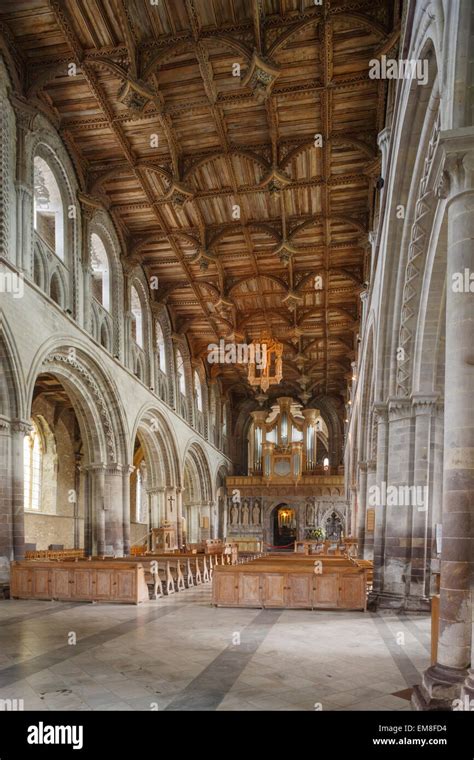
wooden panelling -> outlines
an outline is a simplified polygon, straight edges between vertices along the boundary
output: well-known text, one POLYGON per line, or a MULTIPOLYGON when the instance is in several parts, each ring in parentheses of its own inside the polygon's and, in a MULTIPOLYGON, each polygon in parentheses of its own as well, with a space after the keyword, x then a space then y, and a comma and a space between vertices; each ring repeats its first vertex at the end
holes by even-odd
POLYGON ((58 563, 45 561, 11 562, 11 597, 26 599, 50 599, 84 601, 97 601, 135 604, 149 599, 143 565, 136 563, 126 565, 109 560, 105 569, 103 561, 99 562, 83 561, 58 563))
POLYGON ((258 560, 237 566, 219 566, 214 569, 213 582, 213 604, 220 606, 231 606, 273 608, 366 609, 366 569, 342 565, 327 565, 322 574, 316 574, 311 561, 304 562, 302 557, 296 562, 269 560, 258 560))

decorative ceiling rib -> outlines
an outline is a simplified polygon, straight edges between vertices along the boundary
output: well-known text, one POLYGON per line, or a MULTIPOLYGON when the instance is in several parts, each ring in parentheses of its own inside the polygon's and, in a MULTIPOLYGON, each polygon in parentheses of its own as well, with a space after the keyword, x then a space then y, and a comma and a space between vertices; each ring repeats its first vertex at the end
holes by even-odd
MULTIPOLYGON (((258 340, 265 331, 284 344, 283 382, 274 393, 337 395, 345 390, 356 339, 368 233, 374 212, 378 164, 377 135, 384 123, 386 83, 368 78, 369 59, 396 46, 400 0, 326 0, 319 6, 312 0, 155 0, 2 0, 0 7, 0 42, 17 87, 56 124, 76 165, 83 192, 108 209, 126 241, 128 263, 139 261, 149 277, 158 275, 159 289, 152 296, 168 305, 176 331, 185 329, 194 356, 206 356, 207 346, 218 338, 258 340), (77 66, 75 76, 70 76, 70 64, 77 66)), ((250 394, 243 366, 219 366, 224 384, 250 394)))

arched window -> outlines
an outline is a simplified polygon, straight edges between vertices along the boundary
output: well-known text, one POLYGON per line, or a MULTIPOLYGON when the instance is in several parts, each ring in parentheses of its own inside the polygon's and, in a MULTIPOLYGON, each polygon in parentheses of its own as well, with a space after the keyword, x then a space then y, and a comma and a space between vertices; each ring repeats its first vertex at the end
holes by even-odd
POLYGON ((194 385, 195 389, 196 401, 198 411, 202 412, 203 408, 202 401, 202 388, 200 379, 196 370, 194 373, 194 385))
POLYGON ((327 457, 325 457, 323 461, 323 465, 325 470, 329 469, 329 458, 327 457))
POLYGON ((55 303, 62 307, 63 307, 63 293, 61 281, 59 274, 56 272, 54 272, 51 278, 50 285, 50 296, 55 303))
POLYGON ((110 311, 110 295, 109 272, 109 264, 106 249, 101 239, 97 234, 93 233, 91 237, 91 257, 92 279, 92 294, 96 299, 106 310, 110 311))
POLYGON ((39 511, 41 507, 41 499, 42 477, 43 453, 41 440, 37 426, 33 423, 32 432, 24 437, 24 509, 31 511, 39 511))
POLYGON ((101 324, 100 333, 100 342, 101 346, 105 348, 106 350, 110 351, 110 347, 109 332, 105 319, 101 324))
POLYGON ((166 373, 166 355, 165 342, 162 328, 159 322, 156 322, 156 349, 158 357, 159 365, 159 369, 164 373, 166 373))
POLYGON ((64 259, 64 212, 61 194, 55 175, 47 162, 39 156, 35 156, 34 161, 34 227, 37 233, 48 246, 60 259, 64 259))
POLYGON ((227 407, 225 401, 222 405, 222 432, 223 436, 227 436, 227 407))
POLYGON ((131 302, 132 324, 132 336, 136 343, 143 349, 143 322, 142 305, 136 288, 132 285, 131 290, 131 302))
POLYGON ((177 348, 176 357, 178 383, 179 392, 185 395, 186 393, 185 376, 184 361, 181 352, 177 348))

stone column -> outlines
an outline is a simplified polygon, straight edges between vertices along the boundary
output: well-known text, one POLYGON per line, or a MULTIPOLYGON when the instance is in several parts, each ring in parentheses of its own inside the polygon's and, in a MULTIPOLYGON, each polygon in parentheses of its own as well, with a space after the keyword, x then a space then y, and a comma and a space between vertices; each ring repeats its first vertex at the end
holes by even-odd
POLYGON ((409 487, 411 483, 411 447, 413 439, 412 405, 410 399, 396 397, 389 400, 389 414, 387 472, 385 483, 380 483, 384 503, 385 520, 383 541, 384 547, 382 563, 383 579, 379 591, 378 602, 379 606, 400 608, 407 605, 407 597, 409 589, 410 557, 409 549, 411 534, 411 514, 412 510, 409 487))
POLYGON ((414 443, 413 502, 411 506, 411 513, 412 517, 411 526, 410 596, 420 599, 420 603, 425 603, 429 610, 431 543, 432 534, 431 511, 432 495, 429 491, 429 472, 432 461, 432 445, 433 423, 437 394, 414 394, 413 399, 413 406, 415 414, 415 438, 414 443))
MULTIPOLYGON (((380 493, 387 478, 387 459, 388 437, 388 411, 386 405, 377 403, 374 407, 374 421, 377 425, 376 462, 375 483, 380 493)), ((376 502, 375 507, 375 524, 373 549, 374 569, 373 594, 381 593, 383 582, 383 573, 385 542, 384 529, 385 531, 385 505, 376 502)))
POLYGON ((367 308, 368 299, 368 295, 369 295, 367 290, 362 290, 359 295, 361 303, 361 336, 360 334, 361 340, 365 331, 365 327, 367 308))
POLYGON ((16 122, 16 219, 16 265, 19 270, 29 274, 33 274, 33 189, 31 181, 32 175, 32 168, 27 160, 28 146, 29 137, 34 127, 34 122, 38 112, 25 100, 14 95, 10 95, 10 100, 15 112, 16 122))
POLYGON ((150 531, 154 528, 158 528, 160 525, 160 496, 159 491, 157 487, 152 487, 147 489, 147 493, 149 501, 149 506, 150 522, 149 527, 150 531))
MULTIPOLYGON (((364 527, 364 537, 363 554, 363 558, 373 560, 374 552, 374 541, 375 531, 367 532, 367 505, 366 507, 366 515, 364 527)), ((369 497, 376 485, 376 460, 367 460, 367 481, 366 504, 369 505, 369 497)))
POLYGON ((87 503, 85 504, 86 514, 86 524, 85 528, 86 538, 86 553, 94 555, 100 555, 105 554, 105 523, 104 500, 104 485, 105 465, 87 465, 82 468, 86 474, 88 483, 87 494, 87 503))
POLYGON ((353 537, 356 535, 356 524, 358 507, 357 494, 357 489, 355 485, 350 486, 350 513, 348 516, 346 528, 347 534, 353 537))
POLYGON ((158 511, 157 516, 157 527, 160 527, 166 518, 166 487, 162 486, 156 487, 157 499, 157 507, 158 511))
POLYGON ((106 465, 104 475, 104 499, 105 521, 105 548, 107 554, 114 554, 118 556, 123 556, 124 544, 123 524, 124 520, 123 511, 123 470, 122 465, 115 463, 106 465))
POLYGON ((24 528, 23 463, 23 438, 30 431, 31 427, 27 421, 16 420, 10 421, 5 418, 0 418, 0 474, 2 486, 0 493, 0 580, 8 581, 10 573, 10 560, 24 559, 24 528))
POLYGON ((412 700, 415 709, 453 709, 453 699, 473 694, 474 678, 468 674, 472 653, 472 588, 474 565, 474 445, 474 351, 473 346, 474 298, 469 286, 469 276, 474 270, 474 129, 470 127, 441 133, 440 142, 445 161, 438 196, 447 198, 448 218, 447 284, 446 293, 446 339, 444 461, 440 611, 440 624, 437 663, 424 672, 421 686, 415 688, 412 700))
POLYGON ((24 522, 24 476, 23 443, 25 435, 29 433, 31 429, 31 425, 29 421, 23 420, 14 420, 11 424, 11 468, 12 510, 11 516, 12 522, 12 533, 13 551, 14 559, 19 560, 24 559, 24 545, 25 541, 24 522))
POLYGON ((80 546, 81 542, 80 529, 80 500, 82 496, 83 477, 81 471, 81 463, 83 455, 77 452, 75 454, 75 464, 74 481, 75 499, 73 505, 73 524, 74 546, 75 549, 81 548, 80 546))
POLYGON ((358 541, 358 553, 360 557, 364 557, 364 552, 366 516, 367 498, 367 462, 359 462, 359 481, 358 504, 357 519, 356 534, 358 541))
POLYGON ((122 509, 122 520, 123 542, 123 552, 124 556, 129 556, 131 548, 130 527, 131 522, 130 507, 130 477, 134 469, 133 465, 125 465, 122 472, 123 484, 122 509))
POLYGON ((208 528, 200 527, 200 541, 211 538, 211 508, 212 502, 203 502, 200 507, 201 520, 203 523, 203 518, 208 520, 208 528))
POLYGON ((183 524, 182 515, 183 517, 182 508, 182 493, 184 489, 181 487, 176 487, 176 510, 177 532, 177 540, 178 548, 181 549, 183 545, 183 524))

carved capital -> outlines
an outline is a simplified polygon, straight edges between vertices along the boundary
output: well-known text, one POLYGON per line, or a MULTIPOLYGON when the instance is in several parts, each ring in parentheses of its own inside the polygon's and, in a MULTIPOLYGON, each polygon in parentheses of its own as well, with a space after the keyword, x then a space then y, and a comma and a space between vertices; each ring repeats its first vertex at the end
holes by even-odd
POLYGON ((11 423, 8 419, 4 417, 0 417, 0 433, 10 432, 11 423))
POLYGON ((379 403, 373 404, 373 413, 375 422, 378 424, 385 422, 387 422, 388 418, 388 409, 387 404, 379 403))
POLYGON ((412 402, 415 415, 427 415, 431 416, 436 410, 438 398, 438 394, 413 394, 412 398, 412 402))
POLYGON ((32 430, 32 425, 30 421, 17 419, 11 421, 11 431, 14 433, 20 433, 25 436, 30 434, 32 430))
POLYGON ((411 403, 409 399, 401 397, 396 397, 389 400, 388 410, 389 418, 391 422, 408 418, 411 416, 411 403))
POLYGON ((435 192, 438 197, 453 200, 458 194, 466 192, 474 192, 474 127, 463 128, 444 131, 440 133, 440 147, 442 151, 442 161, 436 184, 435 192))
POLYGON ((38 114, 37 109, 30 105, 26 99, 18 96, 11 93, 9 97, 10 101, 15 113, 17 127, 25 131, 32 131, 34 127, 34 122, 38 114))
POLYGON ((81 211, 84 218, 88 221, 92 221, 95 214, 98 210, 103 210, 103 204, 101 200, 96 197, 80 192, 78 192, 78 199, 81 207, 81 211))

